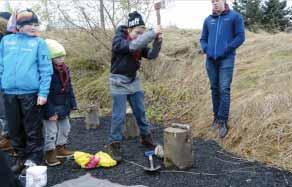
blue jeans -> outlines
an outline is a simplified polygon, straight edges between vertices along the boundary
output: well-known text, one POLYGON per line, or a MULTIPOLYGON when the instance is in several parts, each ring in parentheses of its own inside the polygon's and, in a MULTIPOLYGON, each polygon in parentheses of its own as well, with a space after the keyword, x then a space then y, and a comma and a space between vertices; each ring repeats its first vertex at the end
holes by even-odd
POLYGON ((234 63, 234 56, 228 56, 230 57, 220 60, 215 60, 208 58, 206 62, 206 68, 208 76, 210 81, 212 97, 213 108, 214 118, 218 119, 219 120, 225 120, 227 121, 229 117, 230 103, 230 90, 233 75, 234 63))
POLYGON ((124 94, 112 94, 112 117, 110 133, 109 141, 110 143, 118 141, 118 142, 122 141, 123 135, 122 136, 122 131, 124 126, 126 113, 126 103, 128 99, 128 101, 132 109, 133 113, 135 117, 140 130, 140 135, 146 135, 150 134, 150 130, 149 129, 150 125, 146 118, 144 102, 144 93, 139 91, 133 94, 126 95, 124 94))

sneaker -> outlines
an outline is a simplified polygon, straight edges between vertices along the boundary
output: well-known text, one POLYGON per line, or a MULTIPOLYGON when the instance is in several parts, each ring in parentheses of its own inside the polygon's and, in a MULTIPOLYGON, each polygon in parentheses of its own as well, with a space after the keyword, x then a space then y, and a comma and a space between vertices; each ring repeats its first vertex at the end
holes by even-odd
POLYGON ((228 128, 227 121, 225 120, 220 120, 219 123, 219 137, 223 139, 228 133, 228 128))
POLYGON ((14 164, 11 168, 12 172, 16 174, 20 174, 25 167, 24 162, 21 160, 17 159, 15 165, 14 164))
POLYGON ((148 148, 155 148, 156 146, 156 145, 153 141, 152 135, 150 134, 146 135, 141 135, 141 144, 147 147, 148 148))
POLYGON ((120 162, 122 159, 122 155, 120 142, 113 142, 113 143, 106 145, 106 151, 112 158, 113 159, 117 161, 118 162, 120 162))
POLYGON ((57 157, 56 150, 54 149, 52 150, 46 151, 45 156, 45 161, 46 165, 50 166, 52 166, 50 167, 59 165, 62 163, 57 159, 56 155, 57 157))
POLYGON ((74 152, 67 149, 66 149, 65 145, 60 145, 56 147, 56 158, 65 158, 72 157, 74 153, 74 152))

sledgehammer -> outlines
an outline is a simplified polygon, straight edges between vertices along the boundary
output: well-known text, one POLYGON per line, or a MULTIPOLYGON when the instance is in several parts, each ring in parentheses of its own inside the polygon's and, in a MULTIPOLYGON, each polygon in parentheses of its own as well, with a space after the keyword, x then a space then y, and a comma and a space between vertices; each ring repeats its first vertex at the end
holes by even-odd
POLYGON ((148 151, 143 154, 145 155, 143 156, 148 157, 150 164, 150 168, 146 167, 144 167, 144 170, 148 172, 154 172, 158 171, 161 167, 160 165, 156 167, 154 167, 153 155, 155 154, 154 151, 148 151))

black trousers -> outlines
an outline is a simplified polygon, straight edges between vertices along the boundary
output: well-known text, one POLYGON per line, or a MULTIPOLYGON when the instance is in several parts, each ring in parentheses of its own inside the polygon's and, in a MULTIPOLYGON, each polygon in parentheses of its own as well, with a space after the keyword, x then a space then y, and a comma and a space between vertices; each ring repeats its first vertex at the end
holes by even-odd
POLYGON ((8 130, 9 136, 12 141, 12 145, 18 155, 18 158, 23 161, 27 160, 31 160, 37 164, 41 163, 43 156, 43 145, 44 143, 42 131, 43 124, 42 123, 42 111, 41 107, 36 105, 37 99, 37 94, 33 94, 15 95, 5 94, 4 97, 5 104, 6 114, 8 125, 8 130))
POLYGON ((20 187, 22 186, 18 180, 16 178, 10 169, 8 161, 7 156, 5 153, 0 150, 0 179, 1 187, 20 187))
POLYGON ((5 110, 4 103, 4 99, 3 94, 4 93, 0 92, 0 118, 2 119, 6 119, 5 110))

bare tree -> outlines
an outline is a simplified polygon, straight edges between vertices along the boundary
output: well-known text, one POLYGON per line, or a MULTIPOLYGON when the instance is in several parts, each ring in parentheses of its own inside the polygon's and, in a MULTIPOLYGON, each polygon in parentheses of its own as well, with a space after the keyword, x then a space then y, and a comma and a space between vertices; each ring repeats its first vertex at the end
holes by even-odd
POLYGON ((39 10, 42 11, 42 17, 48 24, 48 29, 52 29, 54 27, 61 28, 59 27, 74 29, 74 28, 85 32, 96 40, 97 51, 102 47, 110 52, 111 48, 112 28, 115 30, 118 25, 125 23, 128 17, 128 13, 132 10, 136 10, 145 15, 145 22, 148 18, 153 5, 154 0, 61 0, 39 0, 40 3, 39 10))
POLYGON ((101 26, 105 31, 105 24, 104 9, 104 1, 102 0, 100 0, 100 11, 99 9, 100 13, 100 18, 101 26))

